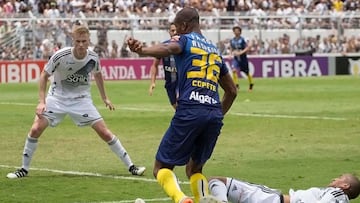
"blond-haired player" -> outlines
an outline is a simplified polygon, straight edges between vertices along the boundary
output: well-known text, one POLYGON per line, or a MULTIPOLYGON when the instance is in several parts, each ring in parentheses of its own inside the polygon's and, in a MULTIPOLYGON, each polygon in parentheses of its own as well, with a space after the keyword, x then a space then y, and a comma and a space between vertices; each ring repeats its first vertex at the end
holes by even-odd
POLYGON ((141 175, 145 172, 145 167, 136 167, 118 138, 109 130, 100 114, 94 105, 91 97, 90 88, 91 76, 93 75, 102 99, 104 103, 110 110, 115 110, 114 106, 106 94, 98 55, 94 52, 88 49, 90 42, 90 33, 87 27, 82 25, 76 25, 73 29, 73 47, 62 48, 52 55, 41 74, 39 82, 39 102, 36 108, 36 112, 35 119, 26 139, 23 154, 22 164, 21 168, 15 171, 7 174, 7 178, 21 178, 27 176, 33 155, 38 145, 38 139, 48 126, 55 127, 63 120, 66 115, 69 115, 75 124, 79 126, 91 126, 100 137, 108 144, 110 148, 122 161, 133 175, 141 175), (46 89, 49 78, 51 79, 51 84, 46 95, 46 89))

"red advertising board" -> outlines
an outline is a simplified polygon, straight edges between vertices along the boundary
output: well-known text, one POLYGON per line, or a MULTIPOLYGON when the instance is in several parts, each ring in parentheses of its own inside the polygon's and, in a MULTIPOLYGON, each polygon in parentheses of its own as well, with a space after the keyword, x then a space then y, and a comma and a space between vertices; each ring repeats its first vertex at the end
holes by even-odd
POLYGON ((0 83, 21 83, 34 82, 38 81, 39 78, 42 70, 46 62, 47 61, 41 60, 37 61, 0 61, 0 83))
MULTIPOLYGON (((104 80, 137 80, 150 79, 150 67, 153 61, 153 58, 138 58, 136 59, 105 59, 101 60, 102 71, 104 76, 104 80)), ((0 83, 18 83, 33 82, 37 82, 44 67, 46 60, 38 60, 34 61, 0 61, 0 83)), ((159 68, 158 78, 164 78, 164 73, 162 68, 159 68)))
MULTIPOLYGON (((105 80, 137 80, 150 79, 150 68, 153 62, 153 58, 138 58, 134 59, 105 59, 101 60, 102 72, 105 80)), ((163 78, 164 74, 162 68, 159 68, 159 78, 163 78)))
MULTIPOLYGON (((260 77, 264 78, 271 77, 304 77, 329 75, 329 57, 306 57, 302 56, 294 57, 278 57, 251 57, 249 60, 249 65, 250 73, 255 77, 260 77)), ((103 75, 105 80, 141 80, 150 79, 150 68, 153 62, 153 58, 137 58, 133 59, 102 59, 101 63, 103 75)), ((36 82, 39 78, 42 70, 46 62, 45 60, 40 60, 38 61, 0 61, 0 83, 13 83, 36 82)), ((163 78, 164 74, 163 70, 160 66, 157 78, 163 78)), ((226 58, 227 65, 230 66, 231 62, 230 58, 226 58)))

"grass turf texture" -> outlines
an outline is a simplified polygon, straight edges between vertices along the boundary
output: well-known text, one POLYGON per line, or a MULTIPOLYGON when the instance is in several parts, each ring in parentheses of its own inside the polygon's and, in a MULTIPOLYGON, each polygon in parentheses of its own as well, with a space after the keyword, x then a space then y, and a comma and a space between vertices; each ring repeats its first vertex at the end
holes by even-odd
MULTIPOLYGON (((152 175, 152 166, 159 141, 167 128, 173 112, 166 96, 163 81, 159 80, 153 96, 148 96, 148 81, 118 81, 106 82, 107 93, 117 109, 113 113, 106 109, 100 98, 96 86, 92 89, 94 102, 105 119, 109 128, 118 136, 136 164, 146 166, 147 170, 142 177, 131 176, 123 165, 92 129, 88 127, 82 128, 76 127, 68 116, 57 128, 48 128, 41 137, 31 166, 37 169, 31 170, 28 178, 12 180, 6 179, 6 174, 20 165, 25 137, 32 123, 37 101, 37 84, 0 84, 0 110, 1 114, 0 127, 0 202, 130 202, 139 197, 162 203, 170 202, 152 175), (86 174, 63 173, 69 171, 90 173, 86 174)), ((316 186, 324 186, 334 177, 346 172, 360 174, 360 78, 349 76, 332 77, 273 79, 262 79, 256 78, 254 91, 248 94, 246 80, 241 80, 239 94, 231 110, 224 120, 224 127, 212 157, 204 168, 205 175, 216 175, 233 176, 252 182, 264 184, 287 193, 289 188, 300 189, 316 186)), ((183 167, 178 167, 175 171, 180 181, 187 181, 183 167)), ((190 195, 189 184, 180 184, 184 191, 190 195)), ((352 201, 360 203, 360 199, 352 201)))

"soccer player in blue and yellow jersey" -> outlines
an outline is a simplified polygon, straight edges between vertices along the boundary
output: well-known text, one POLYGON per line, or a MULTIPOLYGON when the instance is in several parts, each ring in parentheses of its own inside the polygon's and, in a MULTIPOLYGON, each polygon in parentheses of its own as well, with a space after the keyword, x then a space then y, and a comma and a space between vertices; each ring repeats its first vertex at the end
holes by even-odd
MULTIPOLYGON (((151 81, 149 89, 149 94, 152 95, 156 85, 155 80, 156 82, 156 76, 158 73, 158 69, 161 59, 162 59, 163 66, 165 75, 164 77, 165 81, 165 89, 166 89, 170 104, 172 105, 174 109, 176 109, 177 101, 177 75, 176 71, 175 60, 173 55, 172 55, 161 58, 155 58, 152 65, 150 69, 150 73, 151 81)), ((176 28, 174 23, 171 23, 168 32, 169 32, 170 38, 174 37, 176 34, 176 28)), ((169 43, 171 39, 164 41, 163 43, 169 43)))
POLYGON ((173 171, 174 167, 186 165, 186 174, 190 181, 190 186, 196 202, 204 203, 209 202, 221 202, 209 195, 207 178, 202 174, 203 166, 210 157, 213 151, 223 125, 223 118, 230 108, 237 94, 237 90, 232 78, 218 49, 207 39, 201 34, 199 22, 199 14, 195 8, 185 7, 177 13, 174 21, 179 39, 166 44, 160 44, 149 47, 143 47, 141 41, 131 38, 127 40, 130 49, 138 54, 156 57, 162 57, 174 55, 177 69, 178 79, 178 89, 179 93, 176 111, 168 129, 162 139, 157 152, 153 171, 154 175, 161 186, 168 195, 176 203, 193 203, 192 199, 183 193, 177 181, 176 175, 173 171), (221 99, 219 94, 219 86, 225 91, 221 99))
POLYGON ((249 83, 249 91, 252 91, 254 85, 253 81, 252 76, 249 72, 249 67, 247 55, 247 50, 248 52, 249 47, 246 42, 245 38, 241 36, 242 29, 240 27, 236 26, 234 27, 233 28, 233 32, 235 36, 230 41, 230 46, 231 54, 233 57, 232 63, 233 77, 234 82, 237 86, 238 88, 238 74, 241 71, 245 73, 248 79, 249 83))

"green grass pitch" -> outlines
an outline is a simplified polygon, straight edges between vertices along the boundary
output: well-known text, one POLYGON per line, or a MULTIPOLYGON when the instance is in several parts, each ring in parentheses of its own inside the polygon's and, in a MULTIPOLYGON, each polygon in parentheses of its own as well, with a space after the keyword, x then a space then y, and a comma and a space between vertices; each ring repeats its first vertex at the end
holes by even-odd
MULTIPOLYGON (((114 112, 108 111, 100 100, 96 85, 92 89, 94 101, 106 121, 108 126, 119 138, 136 164, 146 166, 147 170, 142 177, 131 176, 123 165, 100 138, 89 127, 77 128, 68 117, 56 128, 48 128, 40 138, 38 148, 34 156, 29 177, 13 180, 6 179, 6 174, 20 166, 25 138, 32 123, 38 98, 37 84, 0 84, 0 202, 70 203, 77 202, 89 203, 110 202, 133 202, 138 196, 151 202, 166 203, 171 202, 152 176, 152 168, 155 153, 161 138, 168 126, 174 112, 167 99, 163 85, 163 81, 159 80, 153 96, 147 95, 149 81, 109 81, 105 83, 108 95, 117 108, 114 112)), ((224 126, 213 155, 204 168, 204 172, 206 176, 216 175, 231 176, 277 188, 287 193, 289 188, 302 189, 314 186, 325 186, 334 177, 346 172, 354 173, 360 176, 360 78, 352 76, 327 76, 329 77, 255 79, 255 88, 251 94, 246 91, 247 81, 242 78, 238 95, 233 106, 224 120, 224 126)), ((190 191, 184 171, 184 167, 177 167, 175 171, 185 192, 190 195, 190 191)), ((351 202, 360 203, 360 199, 351 202)))

